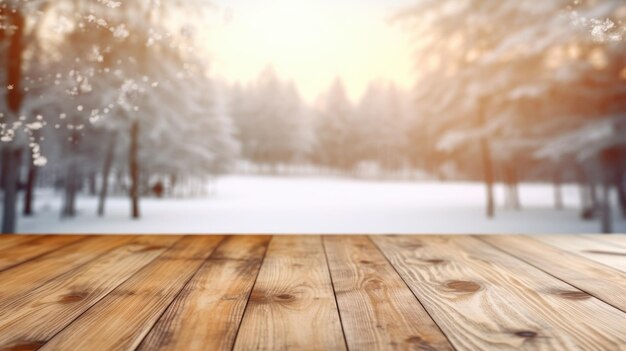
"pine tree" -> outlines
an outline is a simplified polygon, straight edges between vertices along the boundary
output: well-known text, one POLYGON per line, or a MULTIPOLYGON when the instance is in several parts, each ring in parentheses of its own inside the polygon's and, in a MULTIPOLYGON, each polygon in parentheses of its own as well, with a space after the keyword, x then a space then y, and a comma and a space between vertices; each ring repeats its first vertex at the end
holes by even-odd
POLYGON ((294 85, 281 81, 272 68, 267 68, 259 77, 254 84, 246 88, 235 86, 231 93, 230 112, 236 122, 239 138, 242 144, 244 157, 253 162, 275 166, 281 163, 288 163, 303 159, 310 149, 312 141, 310 122, 306 109, 294 85))
POLYGON ((356 139, 355 132, 352 127, 353 126, 354 112, 353 107, 347 96, 343 83, 340 79, 336 79, 327 93, 320 102, 318 109, 317 127, 316 132, 318 141, 317 145, 316 156, 318 162, 323 165, 345 170, 351 169, 356 164, 356 151, 353 143, 356 139))

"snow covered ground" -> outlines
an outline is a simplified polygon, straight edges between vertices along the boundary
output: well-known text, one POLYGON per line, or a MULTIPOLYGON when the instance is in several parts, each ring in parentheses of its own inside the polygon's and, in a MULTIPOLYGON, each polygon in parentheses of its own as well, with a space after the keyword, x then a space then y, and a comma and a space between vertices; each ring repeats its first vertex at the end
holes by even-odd
MULTIPOLYGON (((73 219, 59 219, 60 197, 47 190, 37 194, 36 207, 37 215, 32 218, 20 218, 18 226, 21 233, 588 233, 600 231, 599 221, 581 221, 578 216, 578 189, 572 185, 563 188, 566 210, 558 211, 552 209, 553 194, 551 186, 538 184, 523 184, 520 189, 523 212, 498 209, 495 219, 487 220, 484 214, 484 187, 478 183, 380 182, 332 178, 300 178, 245 176, 227 176, 218 180, 216 194, 205 198, 169 199, 145 198, 141 202, 142 220, 129 219, 129 201, 122 197, 108 199, 106 217, 100 218, 95 215, 96 199, 91 197, 80 197, 78 201, 79 215, 73 219)), ((626 232, 626 221, 615 212, 614 231, 626 232)), ((502 188, 497 188, 498 202, 502 203, 502 188)))

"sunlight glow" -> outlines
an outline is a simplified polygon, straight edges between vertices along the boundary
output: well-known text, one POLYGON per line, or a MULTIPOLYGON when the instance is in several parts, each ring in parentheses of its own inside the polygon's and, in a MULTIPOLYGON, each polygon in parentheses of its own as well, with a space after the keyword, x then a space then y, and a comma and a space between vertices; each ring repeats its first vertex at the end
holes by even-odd
POLYGON ((352 99, 358 99, 371 80, 382 79, 394 81, 405 87, 410 86, 412 76, 411 53, 407 38, 401 30, 388 23, 388 18, 403 5, 388 5, 384 8, 366 1, 361 2, 345 1, 318 1, 312 2, 285 0, 266 2, 254 2, 242 0, 232 1, 217 2, 223 17, 220 24, 208 31, 210 37, 207 41, 213 57, 213 73, 226 79, 244 83, 254 78, 268 65, 273 66, 280 75, 295 82, 304 98, 311 101, 326 90, 337 75, 343 79, 352 99))

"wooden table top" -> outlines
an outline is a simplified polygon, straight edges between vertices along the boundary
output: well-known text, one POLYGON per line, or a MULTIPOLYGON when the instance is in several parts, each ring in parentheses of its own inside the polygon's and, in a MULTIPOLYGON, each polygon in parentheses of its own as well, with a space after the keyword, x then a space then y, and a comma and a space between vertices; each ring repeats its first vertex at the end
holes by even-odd
POLYGON ((52 236, 0 236, 0 350, 229 350, 300 350, 383 350, 394 349, 441 350, 536 350, 626 350, 626 235, 528 236, 184 236, 52 236))

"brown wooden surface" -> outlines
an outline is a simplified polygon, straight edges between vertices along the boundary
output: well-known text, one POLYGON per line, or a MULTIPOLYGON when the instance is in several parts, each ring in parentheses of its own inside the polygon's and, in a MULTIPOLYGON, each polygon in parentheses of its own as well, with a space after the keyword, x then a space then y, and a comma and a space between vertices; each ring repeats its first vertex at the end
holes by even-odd
POLYGON ((108 255, 99 257, 76 269, 70 270, 58 277, 24 294, 7 297, 0 306, 0 349, 28 349, 43 345, 82 314, 147 264, 164 252, 166 248, 180 238, 174 237, 140 237, 135 241, 111 251, 108 255))
POLYGON ((39 237, 36 237, 31 240, 20 242, 16 245, 11 245, 0 251, 0 271, 7 269, 46 254, 70 243, 75 242, 85 238, 80 236, 43 236, 39 237))
POLYGON ((565 251, 571 252, 622 271, 626 273, 626 248, 603 241, 585 237, 577 240, 571 240, 569 237, 561 235, 548 235, 546 236, 536 237, 536 239, 545 243, 549 244, 565 251))
POLYGON ((367 237, 347 236, 324 237, 324 242, 343 327, 350 349, 363 350, 411 349, 409 348, 448 350, 452 349, 446 338, 421 305, 384 257, 367 237))
POLYGON ((48 236, 0 236, 0 350, 291 350, 482 350, 626 350, 626 236, 365 236, 48 236))
POLYGON ((346 348, 333 291, 320 236, 275 236, 270 244, 249 300, 239 331, 235 345, 235 350, 273 350, 296 349, 321 350, 341 350, 346 348))
POLYGON ((6 235, 8 236, 3 236, 0 241, 0 250, 16 246, 21 243, 25 242, 39 238, 39 236, 31 235, 6 235))
POLYGON ((556 247, 543 243, 538 239, 520 236, 486 236, 480 238, 496 246, 510 254, 568 283, 573 286, 594 296, 626 313, 626 273, 571 252, 562 250, 556 247))
POLYGON ((224 241, 212 254, 171 305, 140 346, 140 350, 228 350, 234 344, 236 333, 270 238, 269 236, 233 236, 224 241))
POLYGON ((0 289, 0 304, 11 297, 18 296, 31 290, 47 281, 51 280, 62 274, 96 258, 123 244, 128 242, 134 237, 128 236, 118 236, 113 238, 94 236, 85 240, 79 241, 15 267, 13 269, 0 272, 0 281, 2 285, 2 289, 0 289))
POLYGON ((543 272, 531 267, 472 237, 425 237, 375 238, 384 252, 398 262, 398 267, 418 296, 431 311, 433 318, 451 338, 454 345, 461 349, 505 349, 514 350, 522 348, 560 350, 572 348, 587 349, 612 349, 626 343, 626 326, 622 324, 623 313, 543 272))

